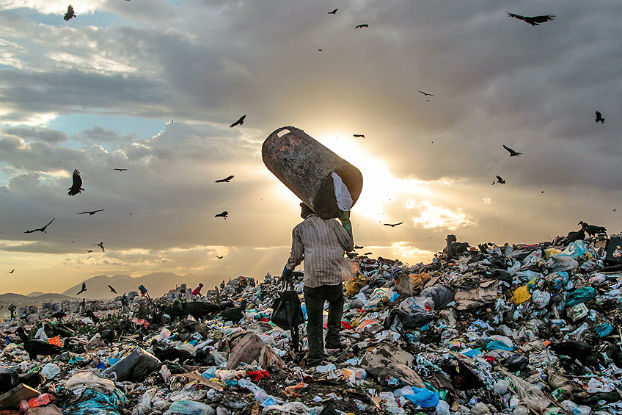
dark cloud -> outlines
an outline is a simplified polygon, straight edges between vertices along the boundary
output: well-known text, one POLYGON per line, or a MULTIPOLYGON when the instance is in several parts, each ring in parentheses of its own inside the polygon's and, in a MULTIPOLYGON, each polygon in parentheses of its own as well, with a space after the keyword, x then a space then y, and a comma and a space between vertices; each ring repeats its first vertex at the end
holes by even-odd
POLYGON ((130 141, 135 137, 132 135, 128 136, 124 136, 119 134, 115 131, 110 129, 105 129, 99 126, 95 126, 95 127, 85 130, 80 134, 81 137, 96 143, 110 143, 119 141, 123 141, 125 142, 130 141))
POLYGON ((9 128, 4 130, 4 133, 22 138, 23 139, 31 139, 40 140, 52 144, 58 143, 64 141, 68 139, 67 134, 61 131, 43 128, 9 128))
MULTIPOLYGON (((0 122, 44 125, 46 117, 79 113, 133 116, 176 120, 158 132, 131 135, 111 123, 96 123, 69 137, 61 130, 12 126, 0 134, 0 167, 8 182, 0 191, 0 221, 10 252, 75 253, 103 240, 111 256, 81 262, 123 268, 136 263, 171 267, 183 275, 184 268, 263 273, 286 261, 292 227, 299 221, 295 197, 287 199, 280 183, 267 172, 261 161, 260 144, 278 126, 295 125, 317 139, 365 132, 355 146, 386 162, 394 180, 421 180, 428 193, 403 190, 392 195, 370 185, 378 172, 365 170, 364 197, 377 198, 383 211, 374 216, 353 209, 356 240, 364 245, 414 247, 435 252, 449 232, 471 242, 535 242, 574 230, 581 219, 619 229, 620 196, 622 183, 620 145, 622 104, 619 1, 607 0, 595 4, 574 0, 561 3, 478 1, 447 5, 434 1, 346 1, 335 16, 326 14, 334 5, 327 1, 284 3, 280 0, 188 1, 183 9, 162 0, 145 9, 140 3, 107 0, 92 17, 93 25, 47 26, 28 14, 0 12, 0 24, 7 29, 0 37, 10 47, 4 56, 9 68, 0 70, 0 122), (526 15, 557 14, 557 20, 534 27, 506 16, 505 10, 526 15), (72 198, 65 194, 74 168, 82 170, 85 192, 72 198), (46 235, 23 235, 25 228, 44 225, 52 216, 58 218, 46 235), (215 245, 229 250, 229 262, 210 262, 215 245), (106 211, 88 218, 75 212, 100 208, 106 211), (231 129, 227 125, 247 113, 245 125, 231 129), (232 184, 214 184, 214 180, 234 173, 232 184), (502 143, 524 154, 511 160, 502 143), (594 124, 594 110, 602 111, 607 123, 594 124), (497 174, 507 179, 505 186, 489 185, 497 174), (381 223, 404 220, 404 225, 390 230, 381 223), (213 216, 224 209, 231 213, 227 222, 213 216), (434 93, 428 102, 418 90, 434 93), (99 10, 108 13, 97 27, 99 10), (359 23, 368 23, 370 28, 354 30, 359 23), (127 167, 126 173, 113 172, 114 167, 127 167)), ((347 160, 354 151, 341 154, 347 160)))

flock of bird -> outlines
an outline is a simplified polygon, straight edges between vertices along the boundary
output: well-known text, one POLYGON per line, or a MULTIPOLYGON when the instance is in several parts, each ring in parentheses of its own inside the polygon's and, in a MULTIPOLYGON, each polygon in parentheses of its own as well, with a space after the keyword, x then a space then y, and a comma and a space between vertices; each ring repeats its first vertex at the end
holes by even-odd
MULTIPOLYGON (((509 17, 516 19, 521 20, 534 27, 546 22, 552 21, 557 17, 551 14, 535 16, 525 16, 513 13, 506 12, 509 17)), ((81 174, 79 170, 75 169, 72 176, 72 184, 68 191, 68 195, 75 196, 83 191, 81 174)), ((48 223, 41 227, 30 230, 27 230, 23 233, 28 233, 39 232, 46 233, 48 227, 56 218, 52 218, 48 223)), ((73 7, 69 5, 63 19, 68 21, 77 16, 73 7)), ((243 115, 229 126, 232 127, 243 125, 247 115, 243 115)), ((511 157, 517 157, 522 154, 503 144, 503 148, 508 151, 511 157)), ((600 111, 595 111, 595 122, 603 124, 605 120, 600 111)), ((216 180, 215 183, 228 183, 235 177, 231 175, 225 178, 216 180)), ((79 214, 87 214, 91 216, 99 212, 104 211, 104 209, 96 209, 98 210, 77 212, 79 214)), ((504 184, 507 182, 498 174, 492 184, 504 184)), ((228 211, 224 211, 214 216, 226 220, 228 216, 228 211)), ((368 28, 370 24, 364 23, 355 25, 355 29, 368 28)), ((433 94, 419 90, 419 92, 429 101, 428 97, 434 96, 433 94)), ((402 224, 403 222, 396 223, 384 223, 385 226, 394 227, 402 224)), ((339 9, 335 8, 327 13, 335 16, 339 9)), ((121 172, 126 171, 128 168, 114 168, 113 170, 121 172)), ((357 138, 365 138, 365 134, 352 134, 357 138)), ((103 242, 94 245, 98 246, 105 252, 103 242)), ((79 294, 86 291, 86 284, 83 284, 79 294)), ((579 222, 583 225, 581 232, 585 232, 585 226, 592 226, 579 222)), ((109 286, 112 292, 116 292, 113 287, 109 286)), ((173 124, 173 119, 165 125, 173 124)), ((217 256, 218 259, 222 259, 222 256, 217 256)), ((93 252, 91 249, 86 252, 93 252)), ((13 269, 10 273, 14 273, 13 269)))

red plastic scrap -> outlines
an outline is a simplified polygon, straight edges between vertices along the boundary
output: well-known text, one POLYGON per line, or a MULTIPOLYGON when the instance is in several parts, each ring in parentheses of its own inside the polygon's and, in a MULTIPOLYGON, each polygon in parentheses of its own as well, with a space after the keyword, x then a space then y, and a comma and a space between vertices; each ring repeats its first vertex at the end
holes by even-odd
POLYGON ((258 370, 254 371, 250 371, 246 372, 246 375, 251 378, 252 382, 256 382, 264 378, 268 378, 270 377, 269 373, 265 370, 258 370))

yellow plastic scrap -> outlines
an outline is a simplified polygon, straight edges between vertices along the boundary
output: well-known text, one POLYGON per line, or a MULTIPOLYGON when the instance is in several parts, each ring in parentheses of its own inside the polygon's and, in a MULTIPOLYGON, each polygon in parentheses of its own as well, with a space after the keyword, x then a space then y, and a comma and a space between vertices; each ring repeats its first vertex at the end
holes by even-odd
POLYGON ((531 299, 531 295, 528 290, 527 285, 519 287, 514 291, 513 296, 511 301, 516 305, 521 304, 531 299))
POLYGON ((549 259, 552 255, 557 255, 561 253, 562 252, 560 249, 552 248, 548 248, 544 250, 544 257, 545 259, 549 259))
POLYGON ((351 278, 347 279, 344 283, 346 290, 347 295, 356 295, 367 283, 367 278, 363 275, 359 273, 351 278))

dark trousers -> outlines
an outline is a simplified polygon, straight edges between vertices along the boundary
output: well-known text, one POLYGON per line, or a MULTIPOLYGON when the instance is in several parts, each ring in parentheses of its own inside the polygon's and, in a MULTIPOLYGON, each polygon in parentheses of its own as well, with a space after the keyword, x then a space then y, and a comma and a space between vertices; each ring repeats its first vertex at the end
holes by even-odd
POLYGON ((323 356, 324 351, 323 336, 323 314, 324 302, 328 301, 329 305, 327 327, 327 342, 330 343, 338 342, 344 303, 343 288, 341 283, 337 285, 325 285, 313 288, 304 286, 304 296, 308 319, 307 326, 307 332, 309 351, 309 356, 314 358, 323 356))

